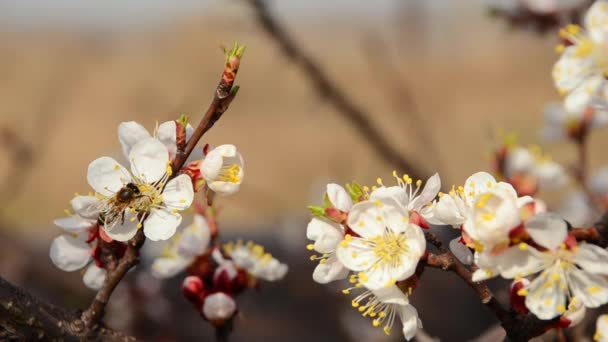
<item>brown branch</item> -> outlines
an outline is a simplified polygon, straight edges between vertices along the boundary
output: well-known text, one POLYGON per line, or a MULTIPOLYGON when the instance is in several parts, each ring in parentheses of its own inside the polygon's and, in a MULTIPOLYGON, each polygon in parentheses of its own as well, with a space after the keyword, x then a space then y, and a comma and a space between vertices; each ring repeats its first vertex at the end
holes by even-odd
MULTIPOLYGON (((225 66, 222 77, 217 87, 212 101, 207 110, 183 151, 180 147, 172 164, 173 175, 170 179, 177 175, 201 138, 215 123, 228 108, 239 88, 233 84, 244 48, 235 45, 234 49, 228 52, 225 66)), ((139 262, 139 251, 145 241, 143 229, 139 229, 134 238, 129 240, 126 252, 114 269, 110 269, 103 285, 96 295, 89 308, 84 311, 81 318, 86 332, 94 330, 101 320, 111 295, 118 284, 129 270, 139 262)))
MULTIPOLYGON (((82 334, 83 329, 79 310, 67 310, 42 301, 22 290, 0 277, 0 340, 59 340, 74 341, 83 340, 87 337, 82 334)), ((95 339, 107 341, 135 341, 134 337, 123 335, 104 326, 99 326, 95 332, 95 339)))
POLYGON ((408 173, 416 178, 421 178, 424 172, 404 158, 394 146, 386 139, 384 135, 371 119, 373 115, 366 113, 358 107, 354 103, 327 75, 316 61, 299 47, 285 29, 273 16, 269 10, 265 0, 247 0, 253 9, 261 26, 275 41, 286 56, 292 61, 300 66, 313 85, 320 97, 330 102, 344 118, 351 122, 361 135, 381 157, 384 161, 398 169, 408 173))
POLYGON ((440 254, 429 253, 426 261, 426 265, 446 271, 451 271, 457 275, 476 292, 482 303, 491 310, 499 321, 506 332, 511 341, 527 341, 532 338, 543 334, 551 324, 555 323, 555 320, 544 321, 537 318, 533 315, 521 315, 504 307, 493 295, 491 291, 485 283, 481 282, 474 282, 472 279, 472 274, 448 249, 444 247, 440 239, 434 234, 430 232, 425 232, 425 237, 427 241, 439 249, 440 254))

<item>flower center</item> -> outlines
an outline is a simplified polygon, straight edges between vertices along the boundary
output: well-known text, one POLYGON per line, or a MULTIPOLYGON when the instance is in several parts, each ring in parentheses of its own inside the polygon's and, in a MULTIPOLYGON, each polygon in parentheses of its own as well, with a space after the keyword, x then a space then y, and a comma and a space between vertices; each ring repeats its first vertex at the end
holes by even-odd
POLYGON ((236 164, 231 164, 233 165, 222 166, 222 167, 218 176, 218 180, 220 181, 232 183, 238 183, 240 180, 239 174, 241 170, 241 168, 236 164))
POLYGON ((401 256, 408 251, 406 240, 404 234, 396 234, 390 230, 386 230, 384 234, 380 236, 380 235, 370 239, 369 242, 374 254, 378 260, 377 263, 381 266, 399 266, 401 263, 401 256))

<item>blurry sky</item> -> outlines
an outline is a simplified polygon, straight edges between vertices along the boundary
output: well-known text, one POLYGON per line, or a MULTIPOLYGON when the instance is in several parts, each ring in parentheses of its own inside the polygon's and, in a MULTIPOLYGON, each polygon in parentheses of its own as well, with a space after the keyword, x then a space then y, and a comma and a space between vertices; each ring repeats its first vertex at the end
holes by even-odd
MULTIPOLYGON (((82 0, 0 0, 0 24, 14 28, 29 29, 47 25, 84 28, 98 30, 134 28, 145 28, 150 25, 156 25, 168 20, 176 19, 183 15, 201 14, 219 4, 223 6, 240 6, 241 0, 82 0)), ((356 17, 372 21, 384 18, 395 10, 403 2, 391 0, 365 1, 339 0, 275 0, 270 2, 277 13, 300 19, 322 19, 326 17, 356 17)), ((427 0, 417 2, 417 6, 422 6, 429 11, 444 11, 450 8, 448 0, 427 0)), ((478 2, 469 0, 465 2, 459 2, 460 7, 478 2)))

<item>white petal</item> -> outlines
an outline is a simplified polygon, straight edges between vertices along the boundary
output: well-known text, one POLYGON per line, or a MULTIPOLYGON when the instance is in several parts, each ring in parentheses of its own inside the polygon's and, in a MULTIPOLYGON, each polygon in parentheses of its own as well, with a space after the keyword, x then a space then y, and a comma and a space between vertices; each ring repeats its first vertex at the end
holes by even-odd
POLYGON ((184 210, 191 206, 194 196, 194 192, 191 179, 188 175, 182 174, 168 182, 162 194, 163 202, 169 209, 184 210))
POLYGON ((206 297, 203 307, 203 313, 207 319, 212 320, 222 320, 230 318, 236 310, 236 304, 234 300, 230 297, 223 293, 220 292, 213 294, 206 297))
POLYGON ((333 281, 338 280, 344 279, 349 275, 349 270, 343 266, 333 253, 323 264, 319 263, 313 272, 313 280, 318 283, 322 284, 326 284, 333 281))
POLYGON ((204 159, 201 165, 201 172, 206 181, 210 182, 215 180, 219 176, 221 169, 223 165, 223 159, 222 155, 212 150, 204 159))
POLYGON ((582 227, 588 224, 592 224, 596 218, 596 214, 594 210, 590 205, 587 197, 585 193, 581 191, 577 191, 565 196, 559 208, 558 213, 566 220, 574 226, 582 227))
POLYGON ((128 211, 125 213, 125 217, 124 222, 119 222, 114 226, 110 228, 104 227, 104 230, 107 235, 114 240, 121 241, 128 241, 136 234, 137 230, 138 220, 133 220, 136 215, 128 211))
POLYGON ((534 166, 534 158, 528 149, 520 147, 516 147, 509 150, 505 162, 505 174, 507 177, 511 177, 519 173, 526 173, 531 171, 534 166))
POLYGON ((317 218, 313 218, 307 226, 307 238, 311 240, 315 241, 314 247, 317 252, 322 253, 329 253, 335 251, 336 247, 343 238, 343 231, 341 225, 324 219, 317 218))
POLYGON ((404 188, 400 186, 392 186, 390 187, 380 186, 370 194, 370 200, 382 200, 388 198, 393 198, 395 199, 404 206, 408 204, 408 195, 404 188))
POLYGON ((535 168, 534 173, 539 181, 539 186, 543 189, 555 189, 560 187, 566 185, 567 181, 567 175, 563 167, 559 164, 555 162, 543 162, 535 168))
POLYGON ((332 183, 327 185, 327 193, 329 200, 335 208, 344 212, 348 212, 352 206, 352 200, 350 196, 343 187, 337 184, 332 183))
POLYGON ((564 105, 567 112, 574 113, 581 113, 591 106, 593 101, 605 83, 603 76, 588 77, 583 81, 565 98, 564 105))
POLYGON ((177 126, 175 121, 168 121, 159 125, 156 131, 156 138, 164 144, 168 151, 171 156, 175 156, 177 151, 176 141, 177 137, 177 126))
POLYGON ((608 303, 608 281, 602 276, 589 273, 573 267, 568 272, 568 283, 575 297, 582 301, 587 308, 595 308, 607 303, 608 303))
POLYGON ((494 277, 497 275, 497 271, 491 268, 479 268, 473 273, 472 277, 472 281, 477 282, 483 281, 494 277))
POLYGON ((373 201, 364 201, 356 204, 352 207, 347 220, 349 227, 359 235, 364 238, 369 238, 383 234, 385 229, 385 225, 380 211, 373 201))
POLYGON ((473 262, 473 254, 470 249, 460 242, 460 238, 456 238, 450 241, 449 246, 450 250, 458 260, 462 263, 466 265, 471 265, 473 262))
POLYGON ((604 314, 599 316, 596 323, 596 331, 594 337, 597 342, 608 342, 608 315, 604 314))
POLYGON ((568 46, 553 67, 552 74, 556 87, 563 92, 569 92, 573 90, 583 82, 587 77, 591 76, 594 69, 593 60, 590 58, 580 58, 577 53, 577 46, 568 46))
POLYGON ((151 267, 151 272, 154 277, 162 279, 170 278, 176 275, 186 269, 192 261, 192 259, 188 259, 182 258, 176 257, 178 258, 159 258, 154 261, 151 267))
POLYGON ((569 328, 573 327, 579 324, 584 318, 586 313, 586 309, 583 303, 575 297, 570 299, 567 310, 563 315, 563 316, 570 321, 569 328))
POLYGON ((421 193, 416 197, 412 201, 409 205, 409 210, 419 210, 425 205, 432 201, 437 195, 441 187, 441 181, 438 173, 436 173, 428 179, 421 193))
POLYGON ((444 195, 438 200, 434 206, 434 217, 440 222, 444 224, 451 225, 455 227, 460 227, 465 221, 465 217, 463 212, 457 202, 462 202, 462 199, 459 197, 453 197, 448 195, 444 195))
POLYGON ((230 195, 236 193, 240 188, 240 183, 227 182, 221 181, 215 181, 209 183, 209 188, 215 192, 220 195, 230 195))
POLYGON ((71 205, 74 211, 80 216, 86 218, 93 219, 97 219, 99 212, 101 208, 102 204, 100 200, 94 196, 75 196, 71 201, 71 205))
POLYGON ((182 218, 180 214, 172 214, 171 212, 164 210, 152 210, 144 222, 144 233, 147 238, 153 241, 166 240, 172 237, 175 233, 177 228, 181 222, 182 218))
POLYGON ((514 278, 527 276, 531 274, 536 273, 550 266, 555 260, 554 255, 542 253, 530 246, 523 250, 517 246, 513 246, 496 256, 486 256, 489 258, 493 258, 496 269, 501 275, 504 278, 510 279, 514 278))
POLYGON ((483 193, 488 191, 489 189, 488 185, 493 186, 496 184, 495 178, 490 174, 486 172, 477 172, 469 177, 465 182, 464 189, 465 198, 469 201, 473 199, 478 193, 483 193))
POLYGON ((533 240, 540 245, 550 250, 555 250, 564 242, 567 236, 567 224, 559 215, 551 213, 542 213, 534 216, 525 222, 525 228, 533 240))
POLYGON ((608 28, 606 24, 608 21, 608 3, 605 1, 599 0, 594 2, 592 6, 588 10, 585 16, 584 21, 585 27, 593 41, 599 44, 604 45, 608 40, 608 28))
POLYGON ((578 246, 574 254, 573 261, 578 265, 588 272, 596 274, 608 275, 608 252, 607 250, 593 244, 581 243, 578 246))
POLYGON ((78 233, 83 232, 95 225, 96 221, 92 220, 84 219, 76 215, 72 215, 67 217, 56 219, 53 221, 55 225, 59 226, 65 231, 71 233, 78 233))
POLYGON ((399 308, 399 315, 401 319, 403 327, 402 330, 405 339, 409 341, 411 339, 415 337, 418 328, 423 328, 418 316, 416 309, 411 305, 406 305, 399 308))
POLYGON ((383 303, 401 305, 401 306, 409 304, 408 296, 404 294, 400 288, 395 285, 391 285, 383 288, 372 291, 375 296, 383 303))
POLYGON ((608 167, 603 167, 597 171, 593 174, 589 181, 589 188, 595 193, 601 195, 608 195, 608 167))
POLYGON ((131 182, 131 177, 128 171, 114 159, 109 157, 101 157, 88 164, 87 180, 90 186, 98 193, 107 197, 111 196, 121 189, 125 184, 131 182))
POLYGON ((153 183, 158 181, 166 174, 169 158, 167 149, 159 140, 152 138, 148 138, 138 142, 131 150, 129 157, 131 164, 131 170, 134 176, 142 180, 147 183, 153 183))
POLYGON ((53 263, 59 268, 68 272, 77 270, 85 266, 89 261, 91 257, 91 247, 85 242, 68 235, 61 235, 53 240, 50 250, 50 257, 53 263))
POLYGON ((407 239, 406 243, 409 248, 408 254, 413 255, 421 256, 425 252, 426 248, 426 240, 424 236, 424 233, 420 227, 411 223, 406 230, 405 235, 407 239))
POLYGON ((106 278, 107 272, 102 268, 97 267, 93 262, 87 269, 83 276, 83 281, 85 285, 89 288, 94 290, 98 290, 102 287, 104 282, 106 278))
POLYGON ((547 320, 557 317, 562 313, 559 309, 565 307, 565 303, 567 287, 565 286, 563 273, 560 266, 556 266, 546 270, 539 276, 533 280, 527 288, 528 292, 525 302, 526 307, 535 315, 540 319, 547 320), (559 280, 555 281, 551 278, 556 275, 559 280))
POLYGON ((125 158, 128 158, 132 147, 140 141, 150 137, 149 133, 143 126, 136 122, 132 121, 128 122, 123 122, 119 125, 118 129, 118 133, 119 139, 125 158))
POLYGON ((208 247, 210 242, 210 231, 206 219, 202 216, 197 214, 194 217, 193 223, 185 229, 177 247, 177 252, 181 255, 188 257, 195 257, 203 254, 208 247))
POLYGON ((336 251, 336 255, 339 261, 347 268, 353 271, 363 271, 369 269, 372 264, 376 261, 376 257, 372 249, 364 247, 361 239, 357 238, 353 238, 352 241, 345 246, 338 244, 336 251))

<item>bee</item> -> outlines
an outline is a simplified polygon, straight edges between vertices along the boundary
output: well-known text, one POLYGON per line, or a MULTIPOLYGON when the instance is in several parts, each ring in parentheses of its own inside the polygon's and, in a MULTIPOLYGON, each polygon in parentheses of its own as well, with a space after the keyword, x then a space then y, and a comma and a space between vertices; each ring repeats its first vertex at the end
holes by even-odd
POLYGON ((134 208, 138 207, 137 202, 144 197, 137 185, 133 183, 128 183, 120 189, 113 197, 109 198, 105 202, 104 208, 102 209, 98 220, 100 224, 104 225, 106 229, 111 229, 118 223, 124 224, 126 211, 130 208, 128 207, 134 208))

